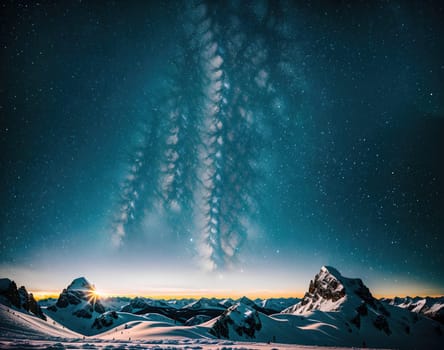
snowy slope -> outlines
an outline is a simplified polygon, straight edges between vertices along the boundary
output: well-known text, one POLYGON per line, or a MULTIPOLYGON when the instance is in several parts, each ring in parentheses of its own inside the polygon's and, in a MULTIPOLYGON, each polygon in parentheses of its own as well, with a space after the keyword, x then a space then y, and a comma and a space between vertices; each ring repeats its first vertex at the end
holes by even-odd
POLYGON ((250 349, 269 350, 277 347, 284 350, 347 350, 312 347, 307 348, 295 345, 248 343, 238 343, 230 341, 215 339, 205 336, 206 329, 186 330, 191 327, 170 327, 165 323, 154 321, 136 322, 132 321, 128 322, 126 327, 123 325, 97 336, 87 337, 71 331, 49 318, 47 322, 37 317, 8 307, 0 304, 0 349, 101 349, 105 350, 114 349, 118 350, 133 349, 199 349, 206 350, 212 349, 241 350, 250 349))
POLYGON ((303 317, 298 317, 291 315, 283 315, 282 317, 268 316, 259 312, 252 308, 241 303, 237 303, 231 307, 220 317, 201 325, 209 328, 209 333, 218 338, 240 341, 276 342, 281 343, 294 343, 307 345, 311 344, 324 345, 338 345, 336 341, 327 333, 336 328, 335 326, 325 322, 315 322, 307 320, 303 317))
POLYGON ((51 338, 81 338, 81 335, 66 328, 50 318, 45 321, 38 317, 17 309, 6 306, 7 305, 0 304, 0 338, 17 338, 36 339, 53 337, 51 338))

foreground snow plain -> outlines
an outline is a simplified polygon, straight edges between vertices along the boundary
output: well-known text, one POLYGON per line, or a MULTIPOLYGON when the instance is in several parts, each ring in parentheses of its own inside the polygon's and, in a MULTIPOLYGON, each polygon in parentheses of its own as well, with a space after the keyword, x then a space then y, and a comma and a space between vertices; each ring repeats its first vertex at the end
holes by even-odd
POLYGON ((114 349, 118 350, 131 349, 200 349, 204 350, 209 349, 232 350, 250 349, 267 350, 271 349, 314 350, 343 350, 352 348, 308 346, 272 343, 241 342, 225 340, 213 339, 206 336, 203 328, 195 327, 173 326, 167 323, 154 321, 150 322, 145 322, 132 321, 127 327, 119 326, 99 335, 87 337, 67 329, 49 317, 46 322, 34 316, 12 309, 0 304, 0 349, 100 349, 109 350, 114 349))

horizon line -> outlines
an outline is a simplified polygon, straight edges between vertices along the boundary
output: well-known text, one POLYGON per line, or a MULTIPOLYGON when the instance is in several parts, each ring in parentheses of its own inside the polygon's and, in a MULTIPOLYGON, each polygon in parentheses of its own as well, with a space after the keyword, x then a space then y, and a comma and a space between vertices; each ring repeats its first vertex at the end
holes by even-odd
MULTIPOLYGON (((130 298, 132 299, 137 297, 151 299, 162 300, 170 300, 193 299, 207 298, 226 299, 230 298, 235 300, 244 297, 254 300, 257 299, 286 298, 284 299, 295 298, 302 299, 305 295, 305 293, 292 293, 288 292, 278 293, 265 293, 261 292, 239 293, 176 293, 160 293, 156 294, 131 292, 127 293, 98 292, 101 299, 113 298, 114 297, 130 298)), ((430 297, 432 298, 443 297, 443 294, 430 294, 426 295, 406 294, 372 294, 376 299, 389 298, 396 298, 394 297, 404 298, 408 297, 413 298, 417 297, 422 298, 430 297)), ((60 292, 52 291, 29 291, 37 301, 48 299, 50 298, 55 299, 59 298, 60 292)))

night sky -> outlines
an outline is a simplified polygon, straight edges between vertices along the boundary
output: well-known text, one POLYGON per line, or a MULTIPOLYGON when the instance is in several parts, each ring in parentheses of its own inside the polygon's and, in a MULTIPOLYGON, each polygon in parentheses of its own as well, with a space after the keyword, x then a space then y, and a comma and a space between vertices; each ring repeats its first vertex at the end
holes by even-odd
POLYGON ((31 2, 1 1, 0 150, 0 275, 10 277, 31 290, 57 291, 82 274, 108 293, 136 293, 149 295, 198 294, 301 295, 321 265, 333 265, 348 277, 361 277, 376 295, 444 294, 444 160, 444 3, 436 1, 362 1, 288 2, 237 1, 200 3, 165 1, 159 3, 123 1, 31 2))

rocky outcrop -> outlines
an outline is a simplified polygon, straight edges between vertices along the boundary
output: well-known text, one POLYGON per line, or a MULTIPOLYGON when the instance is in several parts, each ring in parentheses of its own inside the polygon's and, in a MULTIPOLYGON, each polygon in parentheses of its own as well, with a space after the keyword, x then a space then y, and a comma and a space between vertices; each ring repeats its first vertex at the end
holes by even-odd
POLYGON ((366 312, 367 306, 377 310, 385 315, 388 313, 384 306, 375 299, 367 287, 363 283, 361 279, 357 278, 351 278, 343 277, 335 268, 328 266, 323 266, 320 272, 315 276, 314 280, 310 281, 308 291, 300 302, 293 306, 284 310, 283 313, 289 313, 302 314, 316 310, 323 311, 337 311, 342 308, 345 302, 349 305, 351 304, 358 314, 362 316, 366 312))
POLYGON ((390 326, 388 320, 390 313, 384 305, 373 297, 370 291, 359 278, 348 278, 341 275, 335 268, 328 266, 323 266, 320 271, 310 283, 308 290, 303 299, 297 304, 283 311, 283 313, 288 313, 304 315, 315 311, 330 312, 337 312, 341 311, 346 319, 346 323, 350 323, 357 329, 361 329, 364 318, 370 318, 369 322, 377 329, 383 331, 388 335, 391 334, 390 326), (369 316, 371 310, 371 317, 369 316))
POLYGON ((35 315, 45 320, 47 319, 38 303, 37 302, 34 298, 33 294, 31 293, 30 292, 28 302, 29 300, 29 311, 35 315))
POLYGON ((210 329, 209 333, 219 338, 235 339, 236 336, 254 339, 256 332, 261 330, 262 324, 258 312, 254 309, 241 303, 237 303, 229 308, 221 315, 210 329))
POLYGON ((15 282, 11 280, 3 277, 0 281, 0 293, 6 300, 9 305, 21 310, 31 313, 46 321, 46 317, 43 313, 40 307, 37 303, 32 293, 28 293, 24 285, 17 289, 17 286, 15 282))
POLYGON ((1 280, 0 278, 0 295, 4 296, 9 302, 12 306, 19 308, 21 307, 20 302, 20 296, 18 292, 17 286, 14 281, 10 281, 12 280, 6 278, 2 278, 1 280))
POLYGON ((211 318, 210 316, 204 315, 197 315, 193 317, 192 317, 186 321, 184 325, 187 326, 192 326, 201 324, 210 320, 211 318))
POLYGON ((20 308, 24 309, 28 311, 29 311, 29 296, 27 291, 25 287, 23 286, 21 286, 18 290, 19 297, 20 301, 20 308))
POLYGON ((118 315, 115 311, 112 311, 104 313, 95 319, 92 325, 92 328, 95 328, 99 330, 105 327, 109 327, 113 325, 114 321, 118 319, 118 315))

